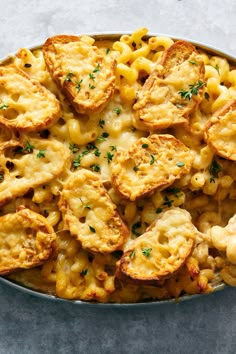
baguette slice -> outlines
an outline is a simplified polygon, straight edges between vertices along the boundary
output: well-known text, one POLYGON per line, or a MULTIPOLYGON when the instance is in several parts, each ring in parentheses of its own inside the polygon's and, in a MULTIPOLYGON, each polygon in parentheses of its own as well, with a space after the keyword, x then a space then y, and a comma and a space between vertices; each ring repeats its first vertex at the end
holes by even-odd
POLYGON ((204 64, 193 45, 184 41, 177 41, 169 48, 164 53, 160 65, 149 77, 146 81, 133 108, 137 111, 136 116, 137 123, 141 123, 143 128, 149 131, 167 128, 172 125, 187 124, 189 114, 201 100, 203 91, 204 81, 204 64), (181 92, 190 90, 190 85, 198 85, 202 86, 197 92, 199 94, 193 95, 190 99, 181 97, 181 92))
POLYGON ((55 244, 56 236, 52 227, 43 216, 24 207, 19 209, 16 213, 7 214, 0 217, 0 275, 7 274, 19 268, 29 268, 37 266, 47 261, 54 251, 55 249, 55 244))
POLYGON ((0 144, 0 173, 1 177, 0 186, 0 206, 12 199, 16 197, 22 196, 31 189, 49 182, 66 170, 70 156, 69 150, 60 142, 53 140, 47 140, 31 138, 23 144, 21 144, 17 141, 13 140, 0 144), (31 148, 28 146, 28 151, 26 150, 27 144, 30 144, 31 148))
POLYGON ((104 50, 98 48, 81 39, 80 37, 67 35, 58 35, 47 39, 43 47, 43 53, 47 67, 52 77, 61 91, 62 91, 78 113, 88 114, 97 111, 101 110, 111 97, 115 88, 115 61, 111 55, 105 55, 104 50))
POLYGON ((56 122, 60 116, 61 112, 59 102, 53 94, 39 83, 32 79, 25 73, 21 70, 13 66, 9 66, 7 67, 0 67, 0 123, 7 127, 28 132, 41 130, 47 128, 56 122))
POLYGON ((231 160, 236 161, 236 100, 232 100, 229 102, 220 109, 214 113, 215 114, 211 117, 206 126, 206 138, 207 142, 216 152, 216 154, 227 159, 231 160))
POLYGON ((59 203, 59 207, 62 213, 64 222, 64 227, 70 231, 71 235, 81 242, 83 248, 95 253, 99 252, 104 254, 113 252, 114 250, 121 249, 129 234, 128 229, 122 220, 117 210, 116 205, 112 202, 101 181, 97 175, 85 169, 82 169, 70 176, 64 186, 59 203))
POLYGON ((173 208, 161 213, 159 217, 148 227, 145 233, 129 243, 128 248, 123 255, 118 263, 117 273, 117 277, 126 280, 139 284, 159 285, 166 279, 171 277, 181 268, 192 251, 194 245, 194 241, 198 232, 192 223, 190 214, 185 210, 178 208, 173 208))
POLYGON ((193 159, 188 148, 180 141, 171 135, 161 135, 153 134, 146 138, 144 137, 139 139, 126 151, 118 151, 111 163, 111 182, 115 189, 125 198, 133 201, 151 194, 157 189, 163 189, 173 183, 175 179, 181 178, 184 175, 190 171, 193 159))

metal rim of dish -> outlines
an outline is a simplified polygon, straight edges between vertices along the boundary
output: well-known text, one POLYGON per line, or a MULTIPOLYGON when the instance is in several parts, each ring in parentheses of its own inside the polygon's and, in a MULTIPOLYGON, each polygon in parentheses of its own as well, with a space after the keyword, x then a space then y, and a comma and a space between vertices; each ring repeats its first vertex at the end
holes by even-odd
MULTIPOLYGON (((59 302, 70 303, 82 306, 94 306, 99 308, 108 307, 120 307, 151 306, 172 303, 176 303, 184 301, 201 297, 202 295, 206 295, 208 294, 203 294, 185 295, 181 296, 177 299, 172 298, 163 300, 154 300, 145 302, 127 303, 104 303, 92 302, 80 300, 73 300, 61 298, 57 297, 57 296, 41 292, 37 290, 32 289, 13 281, 0 276, 0 283, 2 283, 29 295, 32 295, 47 300, 59 302)), ((170 38, 175 41, 179 40, 183 40, 187 41, 191 43, 198 48, 204 50, 212 55, 217 55, 226 58, 230 62, 236 66, 236 57, 229 53, 209 45, 205 43, 196 41, 188 38, 177 37, 167 34, 149 32, 144 38, 147 38, 155 36, 165 36, 170 38)), ((100 40, 104 39, 109 40, 118 40, 120 36, 125 34, 129 35, 133 34, 131 32, 127 32, 122 32, 84 33, 84 34, 92 37, 96 40, 100 40)), ((214 292, 222 290, 228 286, 222 282, 214 287, 214 292)), ((6 57, 0 60, 0 64, 4 64, 8 62, 15 54, 10 54, 6 57)), ((34 50, 42 48, 42 44, 38 44, 27 48, 31 50, 34 50)))

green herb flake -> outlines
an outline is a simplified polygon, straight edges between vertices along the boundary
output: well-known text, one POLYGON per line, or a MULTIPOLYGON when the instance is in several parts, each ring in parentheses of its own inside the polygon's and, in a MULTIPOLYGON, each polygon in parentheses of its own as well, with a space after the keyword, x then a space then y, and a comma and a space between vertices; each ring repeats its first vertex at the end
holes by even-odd
POLYGON ((115 115, 119 116, 121 112, 121 108, 117 107, 112 110, 117 114, 115 115))
POLYGON ((0 181, 1 183, 4 179, 4 175, 2 174, 0 174, 0 181))
POLYGON ((93 73, 89 73, 89 78, 94 81, 95 79, 95 75, 93 73))
POLYGON ((96 145, 92 143, 88 143, 86 146, 86 149, 89 151, 96 149, 97 149, 96 145))
POLYGON ((96 233, 96 232, 95 228, 89 225, 89 228, 91 232, 96 233))
POLYGON ((136 173, 139 169, 138 166, 134 166, 133 169, 136 173))
POLYGON ((189 60, 189 63, 193 65, 198 66, 198 63, 194 60, 189 60))
POLYGON ((111 150, 111 151, 115 151, 116 153, 117 149, 116 146, 110 146, 111 150))
POLYGON ((93 71, 93 73, 96 73, 100 71, 100 63, 98 63, 97 66, 93 71))
POLYGON ((93 89, 92 90, 96 88, 96 86, 89 84, 89 89, 93 89))
POLYGON ((142 253, 145 257, 150 258, 150 254, 152 250, 152 248, 143 248, 142 251, 142 253))
POLYGON ((69 72, 66 76, 64 82, 71 82, 71 78, 75 75, 71 72, 69 72))
POLYGON ((220 172, 222 171, 222 167, 218 164, 216 160, 213 160, 211 166, 209 167, 209 171, 211 175, 210 179, 210 183, 215 183, 215 178, 217 178, 219 173, 220 172))
POLYGON ((81 159, 81 157, 83 156, 79 155, 76 157, 77 158, 73 160, 72 164, 75 169, 79 167, 80 167, 81 159))
POLYGON ((102 128, 103 128, 105 124, 105 120, 100 119, 98 125, 102 128))
POLYGON ((149 144, 144 143, 143 145, 142 143, 142 148, 148 148, 149 146, 149 144))
POLYGON ((88 269, 83 269, 80 273, 81 276, 86 276, 88 271, 88 269))
POLYGON ((199 90, 207 83, 199 80, 194 83, 189 85, 189 90, 182 90, 177 93, 180 94, 181 98, 190 100, 191 99, 193 95, 198 95, 199 91, 199 90))
POLYGON ((217 63, 214 67, 220 76, 220 71, 219 66, 217 63))
POLYGON ((132 251, 129 256, 131 260, 132 259, 133 259, 135 255, 135 250, 132 250, 132 251))
POLYGON ((207 91, 206 93, 205 91, 204 96, 206 100, 209 100, 210 96, 207 91))
POLYGON ((100 137, 97 138, 97 141, 105 141, 108 136, 109 138, 109 134, 107 132, 103 132, 100 137))
POLYGON ((139 236, 142 234, 138 232, 137 229, 139 229, 141 226, 141 222, 139 221, 134 224, 132 226, 131 230, 134 235, 139 236))
POLYGON ((76 82, 77 85, 76 86, 77 92, 79 93, 81 89, 81 85, 83 81, 83 79, 81 79, 81 80, 76 82))
POLYGON ((26 145, 23 149, 22 152, 25 153, 23 152, 32 153, 33 152, 34 146, 29 143, 31 142, 27 141, 26 140, 26 145))
POLYGON ((45 153, 46 155, 46 150, 39 150, 38 154, 37 155, 36 154, 37 158, 41 158, 41 157, 45 158, 46 157, 45 153))
POLYGON ((153 154, 151 154, 151 156, 150 165, 151 165, 155 162, 155 158, 153 154))
POLYGON ((78 151, 79 149, 77 145, 72 143, 70 145, 69 143, 69 148, 72 152, 73 153, 79 152, 78 151))
POLYGON ((108 164, 112 161, 114 154, 110 153, 112 152, 107 152, 106 155, 105 159, 106 158, 107 158, 108 164))
POLYGON ((163 204, 164 206, 171 207, 173 202, 174 202, 174 200, 170 200, 166 195, 164 198, 164 200, 165 200, 163 204))
POLYGON ((4 105, 3 103, 0 107, 1 110, 6 110, 9 106, 8 105, 4 103, 4 105))
POLYGON ((177 164, 176 162, 176 166, 181 167, 185 166, 186 165, 182 162, 178 162, 177 164))
POLYGON ((100 172, 100 166, 98 164, 94 164, 89 167, 95 172, 100 172))
POLYGON ((159 208, 156 209, 156 213, 158 214, 162 212, 163 210, 163 209, 159 207, 159 208))
POLYGON ((110 48, 107 48, 105 52, 107 56, 108 53, 109 55, 110 49, 110 48))
POLYGON ((99 149, 97 149, 94 151, 94 155, 98 157, 101 155, 101 151, 100 153, 99 149))

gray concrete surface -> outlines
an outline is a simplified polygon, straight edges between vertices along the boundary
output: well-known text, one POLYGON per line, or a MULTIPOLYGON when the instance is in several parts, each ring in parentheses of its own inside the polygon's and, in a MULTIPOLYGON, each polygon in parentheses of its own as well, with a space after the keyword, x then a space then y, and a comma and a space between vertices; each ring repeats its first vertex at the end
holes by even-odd
MULTIPOLYGON (((52 302, 27 295, 0 283, 0 354, 71 354, 75 353, 88 354, 126 353, 191 354, 232 354, 236 352, 236 289, 228 289, 224 291, 177 304, 158 305, 153 307, 109 308, 80 307, 72 304, 52 302)), ((114 31, 131 31, 142 26, 148 27, 150 31, 199 40, 236 55, 236 1, 232 0, 165 0, 39 0, 0 0, 0 58, 20 47, 41 43, 49 36, 58 33, 76 33, 114 31)))

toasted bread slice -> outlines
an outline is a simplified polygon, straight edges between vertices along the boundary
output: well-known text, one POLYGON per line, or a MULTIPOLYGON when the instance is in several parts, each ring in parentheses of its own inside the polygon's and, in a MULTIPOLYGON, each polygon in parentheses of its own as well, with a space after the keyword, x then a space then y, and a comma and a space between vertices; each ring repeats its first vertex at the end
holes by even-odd
POLYGON ((236 161, 236 100, 232 100, 220 109, 214 113, 214 114, 210 119, 207 124, 206 129, 206 138, 207 142, 216 152, 220 156, 230 160, 236 161))
POLYGON ((111 180, 114 187, 123 197, 133 201, 151 194, 157 189, 162 189, 168 186, 174 182, 174 180, 179 178, 186 174, 190 171, 193 159, 188 148, 180 141, 171 135, 161 135, 153 134, 146 138, 142 137, 126 151, 118 151, 111 164, 111 180))
POLYGON ((74 237, 81 242, 83 248, 93 252, 110 253, 117 249, 121 249, 129 234, 128 229, 122 220, 115 205, 111 200, 102 183, 98 176, 94 173, 85 169, 82 169, 71 175, 64 186, 59 204, 59 207, 62 213, 64 222, 64 227, 67 228, 74 237))
POLYGON ((162 281, 170 277, 176 273, 186 261, 187 257, 191 254, 194 244, 195 237, 198 232, 192 223, 190 214, 185 210, 178 208, 173 208, 161 213, 159 217, 150 225, 144 234, 129 243, 128 248, 123 255, 118 263, 117 276, 124 280, 127 280, 142 284, 158 285, 162 281))
POLYGON ((39 83, 33 80, 21 70, 13 66, 9 66, 7 67, 0 67, 0 123, 7 127, 28 132, 41 130, 47 128, 57 121, 61 114, 59 102, 53 94, 39 83))
POLYGON ((109 55, 104 55, 104 51, 95 46, 91 45, 80 39, 80 37, 67 35, 58 35, 47 39, 43 47, 43 53, 48 70, 60 89, 65 95, 78 113, 83 113, 87 114, 101 110, 113 94, 115 87, 115 60, 109 55))
POLYGON ((146 81, 141 91, 138 96, 138 100, 133 107, 137 112, 136 118, 138 123, 142 123, 142 127, 148 131, 152 131, 158 129, 164 129, 170 126, 188 123, 188 118, 189 114, 201 100, 204 83, 204 64, 193 45, 184 41, 177 41, 169 48, 164 53, 161 62, 161 67, 153 72, 146 81), (191 92, 191 85, 199 89, 189 96, 182 92, 191 92))
POLYGON ((55 244, 56 236, 52 227, 42 215, 25 208, 21 208, 15 213, 7 214, 0 217, 0 275, 9 273, 19 268, 29 268, 37 266, 49 259, 55 249, 55 244))
POLYGON ((1 177, 0 184, 0 206, 13 198, 24 195, 26 193, 31 189, 49 182, 66 170, 70 156, 69 150, 60 142, 53 140, 47 140, 31 138, 23 144, 21 144, 17 141, 11 140, 7 142, 0 144, 0 173, 1 177))

